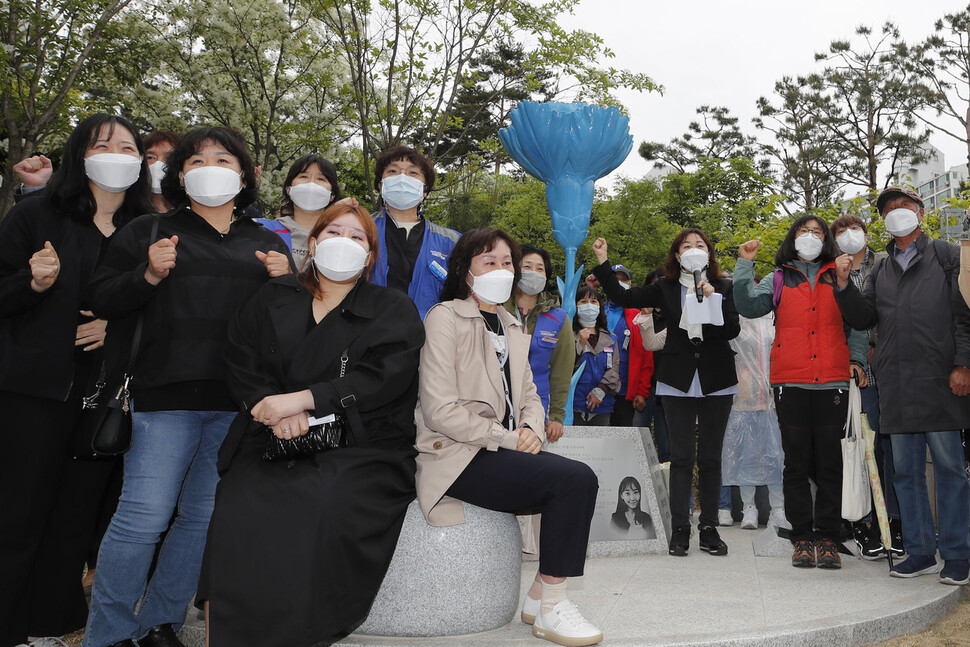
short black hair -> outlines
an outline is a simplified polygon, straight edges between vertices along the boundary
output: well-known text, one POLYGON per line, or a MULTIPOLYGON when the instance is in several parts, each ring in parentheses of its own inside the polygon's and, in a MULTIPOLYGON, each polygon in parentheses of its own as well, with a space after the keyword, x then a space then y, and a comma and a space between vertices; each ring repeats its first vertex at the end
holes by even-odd
POLYGON ((789 229, 775 256, 775 265, 779 267, 791 263, 799 257, 795 245, 798 230, 810 221, 818 222, 824 234, 822 251, 814 262, 818 262, 824 265, 839 256, 839 250, 827 224, 821 217, 813 215, 804 215, 794 222, 789 229))
POLYGON ((546 279, 546 283, 543 290, 549 289, 554 276, 552 268, 552 264, 550 254, 543 248, 526 243, 520 246, 522 258, 532 254, 538 254, 542 259, 545 270, 546 279))
POLYGON ((335 166, 331 161, 316 154, 308 154, 296 160, 290 167, 283 183, 283 194, 280 209, 280 213, 285 215, 293 213, 293 203, 286 190, 290 187, 297 176, 305 171, 312 165, 316 164, 331 185, 331 198, 329 205, 339 200, 341 195, 335 166))
POLYGON ((436 173, 430 160, 413 148, 399 145, 389 148, 378 157, 376 162, 374 186, 379 192, 384 171, 388 165, 395 161, 406 160, 420 167, 425 178, 425 193, 430 193, 435 183, 436 173))
POLYGON ((47 187, 48 200, 56 210, 78 221, 91 220, 96 213, 97 207, 85 169, 85 154, 101 133, 103 128, 107 128, 107 137, 111 138, 117 125, 127 129, 133 136, 135 145, 142 158, 141 169, 137 180, 127 189, 121 206, 113 215, 112 222, 117 230, 135 217, 157 211, 151 200, 149 172, 144 160, 145 148, 137 131, 125 117, 103 113, 96 113, 82 120, 69 136, 63 148, 60 167, 53 175, 47 187))
POLYGON ((521 261, 522 255, 518 243, 506 232, 497 228, 485 227, 469 231, 462 235, 449 255, 448 264, 448 273, 440 294, 440 302, 456 299, 464 299, 468 297, 471 291, 466 279, 472 260, 476 256, 494 248, 497 242, 504 241, 510 247, 514 269, 514 278, 513 285, 516 285, 521 277, 521 261))
POLYGON ((188 204, 188 197, 180 178, 185 162, 192 156, 199 152, 207 142, 213 142, 224 147, 226 151, 238 159, 242 172, 243 189, 236 195, 234 207, 240 217, 244 209, 253 204, 258 196, 258 184, 255 173, 255 165, 245 141, 240 134, 231 129, 223 127, 198 127, 185 134, 170 154, 166 164, 168 170, 161 183, 163 197, 173 206, 183 206, 188 204))

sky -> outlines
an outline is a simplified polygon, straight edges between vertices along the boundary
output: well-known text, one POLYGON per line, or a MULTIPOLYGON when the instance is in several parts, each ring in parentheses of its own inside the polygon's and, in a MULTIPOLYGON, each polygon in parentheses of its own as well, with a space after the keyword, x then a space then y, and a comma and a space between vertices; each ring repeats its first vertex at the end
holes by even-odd
MULTIPOLYGON (((887 19, 897 23, 906 42, 918 42, 930 34, 937 19, 966 8, 966 1, 936 0, 925 2, 890 0, 814 0, 805 3, 788 0, 670 0, 655 2, 648 0, 582 0, 573 15, 560 18, 564 27, 589 30, 600 35, 617 56, 605 64, 647 74, 664 87, 663 94, 621 91, 617 94, 627 109, 633 138, 633 152, 612 176, 641 177, 653 166, 636 153, 641 141, 669 141, 685 132, 699 105, 720 105, 731 109, 744 133, 768 137, 769 133, 758 133, 751 123, 759 96, 771 96, 775 82, 784 76, 799 76, 821 69, 813 54, 826 51, 831 40, 852 38, 856 27, 864 23, 878 31, 887 19)), ((956 139, 934 132, 929 141, 944 152, 947 167, 965 162, 966 150, 956 139)))

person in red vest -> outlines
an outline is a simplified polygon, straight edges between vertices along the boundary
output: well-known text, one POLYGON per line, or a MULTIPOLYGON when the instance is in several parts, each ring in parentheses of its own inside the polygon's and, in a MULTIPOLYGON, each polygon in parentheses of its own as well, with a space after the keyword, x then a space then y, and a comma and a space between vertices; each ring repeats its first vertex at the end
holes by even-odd
POLYGON ((754 282, 754 259, 761 242, 753 239, 740 246, 734 277, 734 300, 740 315, 753 319, 774 311, 776 332, 770 359, 770 374, 785 457, 783 483, 786 516, 792 525, 793 567, 842 568, 838 548, 841 528, 842 464, 840 443, 847 414, 849 379, 856 379, 861 388, 866 384, 867 335, 846 325, 834 296, 836 281, 834 259, 840 254, 826 222, 814 216, 804 216, 793 223, 775 256, 776 269, 758 283, 754 282), (813 504, 809 478, 819 487, 813 504))

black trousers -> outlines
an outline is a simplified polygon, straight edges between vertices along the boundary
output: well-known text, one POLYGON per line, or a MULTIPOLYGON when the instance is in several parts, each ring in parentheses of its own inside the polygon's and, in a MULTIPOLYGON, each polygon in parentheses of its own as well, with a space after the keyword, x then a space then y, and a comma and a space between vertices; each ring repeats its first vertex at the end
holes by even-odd
POLYGON ((526 511, 541 512, 539 573, 553 577, 583 576, 587 545, 599 482, 591 468, 584 463, 546 452, 531 454, 500 448, 496 451, 480 450, 447 491, 447 495, 483 508, 512 513, 526 511))
POLYGON ((0 586, 0 647, 8 647, 26 642, 32 601, 28 591, 35 562, 60 490, 62 475, 68 460, 68 442, 80 409, 78 397, 71 397, 65 402, 0 391, 0 411, 4 412, 4 450, 0 455, 0 564, 4 572, 0 586))
POLYGON ((628 400, 625 395, 616 397, 610 419, 610 426, 623 427, 628 427, 633 426, 634 409, 632 401, 628 400))
POLYGON ((787 386, 774 388, 774 396, 785 457, 783 479, 786 517, 792 525, 791 539, 813 539, 825 536, 839 542, 841 521, 842 474, 841 440, 847 414, 848 394, 845 389, 830 389, 812 390, 787 386), (813 505, 809 479, 816 481, 817 490, 813 505))
POLYGON ((721 484, 721 457, 723 438, 733 402, 733 395, 696 397, 663 397, 663 403, 670 445, 670 489, 671 523, 673 529, 690 525, 690 499, 692 488, 692 475, 696 457, 700 511, 698 527, 716 527, 721 484))
POLYGON ((60 489, 35 560, 29 585, 30 613, 28 629, 31 636, 60 636, 84 627, 89 612, 80 578, 94 538, 97 534, 102 506, 115 510, 120 492, 113 492, 113 499, 108 493, 110 484, 122 470, 122 457, 94 460, 69 460, 65 466, 60 489))

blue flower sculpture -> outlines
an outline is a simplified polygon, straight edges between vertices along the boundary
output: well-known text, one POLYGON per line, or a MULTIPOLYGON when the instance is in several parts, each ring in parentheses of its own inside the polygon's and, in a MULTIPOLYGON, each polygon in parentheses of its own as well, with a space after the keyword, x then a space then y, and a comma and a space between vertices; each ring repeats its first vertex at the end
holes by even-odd
POLYGON ((531 175, 545 183, 547 203, 550 210, 554 237, 563 248, 566 256, 565 279, 557 279, 564 309, 571 317, 575 317, 575 295, 584 268, 575 269, 576 251, 587 236, 594 193, 594 182, 617 168, 632 150, 633 140, 629 130, 629 119, 615 107, 606 108, 580 103, 541 103, 526 101, 511 110, 511 125, 499 131, 499 138, 510 156, 531 175))

